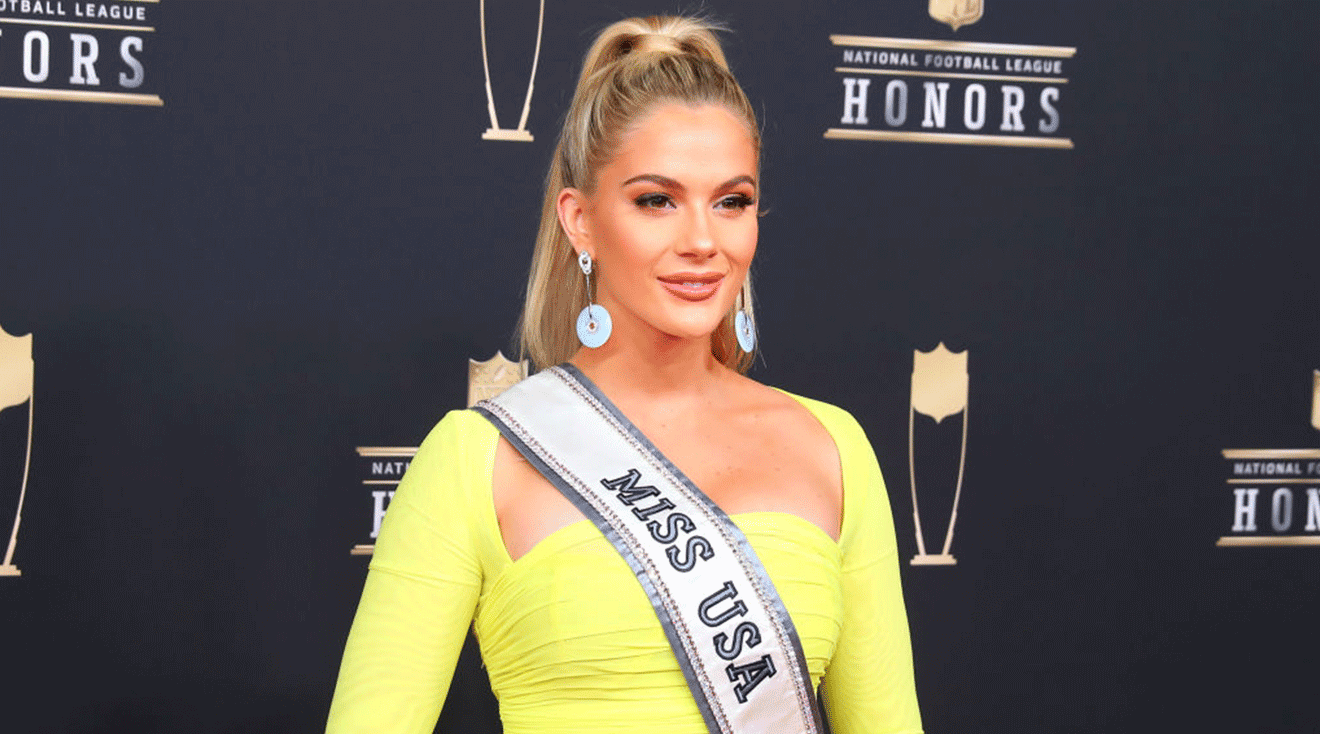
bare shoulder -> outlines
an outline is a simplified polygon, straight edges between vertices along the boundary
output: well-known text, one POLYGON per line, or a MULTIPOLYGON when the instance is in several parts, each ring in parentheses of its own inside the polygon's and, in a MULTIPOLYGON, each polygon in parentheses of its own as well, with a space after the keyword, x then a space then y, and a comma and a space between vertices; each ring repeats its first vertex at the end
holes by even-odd
POLYGON ((834 441, 822 418, 829 418, 834 413, 845 414, 842 410, 826 403, 796 396, 768 386, 739 374, 734 384, 740 409, 747 419, 769 424, 767 429, 780 431, 785 435, 799 440, 806 446, 826 446, 834 452, 834 441), (817 413, 825 414, 818 417, 817 413))
MULTIPOLYGON (((784 461, 791 462, 815 478, 814 485, 830 487, 835 498, 841 496, 842 486, 839 450, 831 433, 812 409, 795 397, 739 374, 733 384, 738 408, 736 421, 740 428, 755 436, 784 461)), ((823 403, 804 401, 815 407, 818 412, 843 411, 823 403)))

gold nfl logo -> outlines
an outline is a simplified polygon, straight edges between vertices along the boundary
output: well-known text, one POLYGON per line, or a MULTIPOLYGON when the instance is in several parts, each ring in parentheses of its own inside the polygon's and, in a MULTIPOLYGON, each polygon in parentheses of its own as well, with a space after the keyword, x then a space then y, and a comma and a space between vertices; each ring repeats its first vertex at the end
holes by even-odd
POLYGON ((950 25, 955 32, 962 26, 977 22, 983 16, 983 0, 929 0, 928 11, 931 17, 938 21, 950 25))

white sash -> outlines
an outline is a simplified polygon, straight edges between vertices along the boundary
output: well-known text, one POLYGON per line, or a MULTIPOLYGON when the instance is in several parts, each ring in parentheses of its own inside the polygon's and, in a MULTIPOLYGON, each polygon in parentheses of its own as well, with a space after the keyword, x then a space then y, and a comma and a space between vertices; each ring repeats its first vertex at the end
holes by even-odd
POLYGON ((664 456, 578 369, 568 364, 542 371, 476 406, 517 450, 598 527, 632 568, 650 600, 711 734, 825 734, 800 641, 786 609, 745 537, 725 514, 664 456))

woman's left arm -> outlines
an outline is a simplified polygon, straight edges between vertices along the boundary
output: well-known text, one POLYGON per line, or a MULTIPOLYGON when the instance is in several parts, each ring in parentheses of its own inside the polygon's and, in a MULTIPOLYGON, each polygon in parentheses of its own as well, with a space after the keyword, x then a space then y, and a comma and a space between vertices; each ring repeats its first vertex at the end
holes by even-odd
POLYGON ((917 734, 923 730, 915 690, 910 636, 901 588, 894 524, 883 479, 875 455, 860 426, 845 412, 831 429, 838 443, 844 482, 844 517, 840 541, 844 551, 843 585, 843 614, 839 640, 821 685, 826 711, 833 734, 917 734))

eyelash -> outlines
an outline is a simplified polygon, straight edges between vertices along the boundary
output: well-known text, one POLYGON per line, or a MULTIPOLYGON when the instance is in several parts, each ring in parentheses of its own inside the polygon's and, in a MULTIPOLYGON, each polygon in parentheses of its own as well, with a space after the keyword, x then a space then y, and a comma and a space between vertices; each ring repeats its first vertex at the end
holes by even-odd
MULTIPOLYGON (((745 194, 735 194, 719 200, 715 205, 721 209, 742 211, 755 205, 755 199, 745 194)), ((672 198, 666 194, 658 193, 649 193, 638 197, 633 201, 638 208, 662 208, 672 203, 672 198)))
POLYGON ((754 199, 745 194, 735 194, 720 200, 716 205, 722 208, 741 211, 746 209, 755 205, 754 199))
POLYGON ((671 203, 672 199, 668 195, 659 193, 650 193, 637 197, 634 201, 639 208, 660 208, 671 203))

